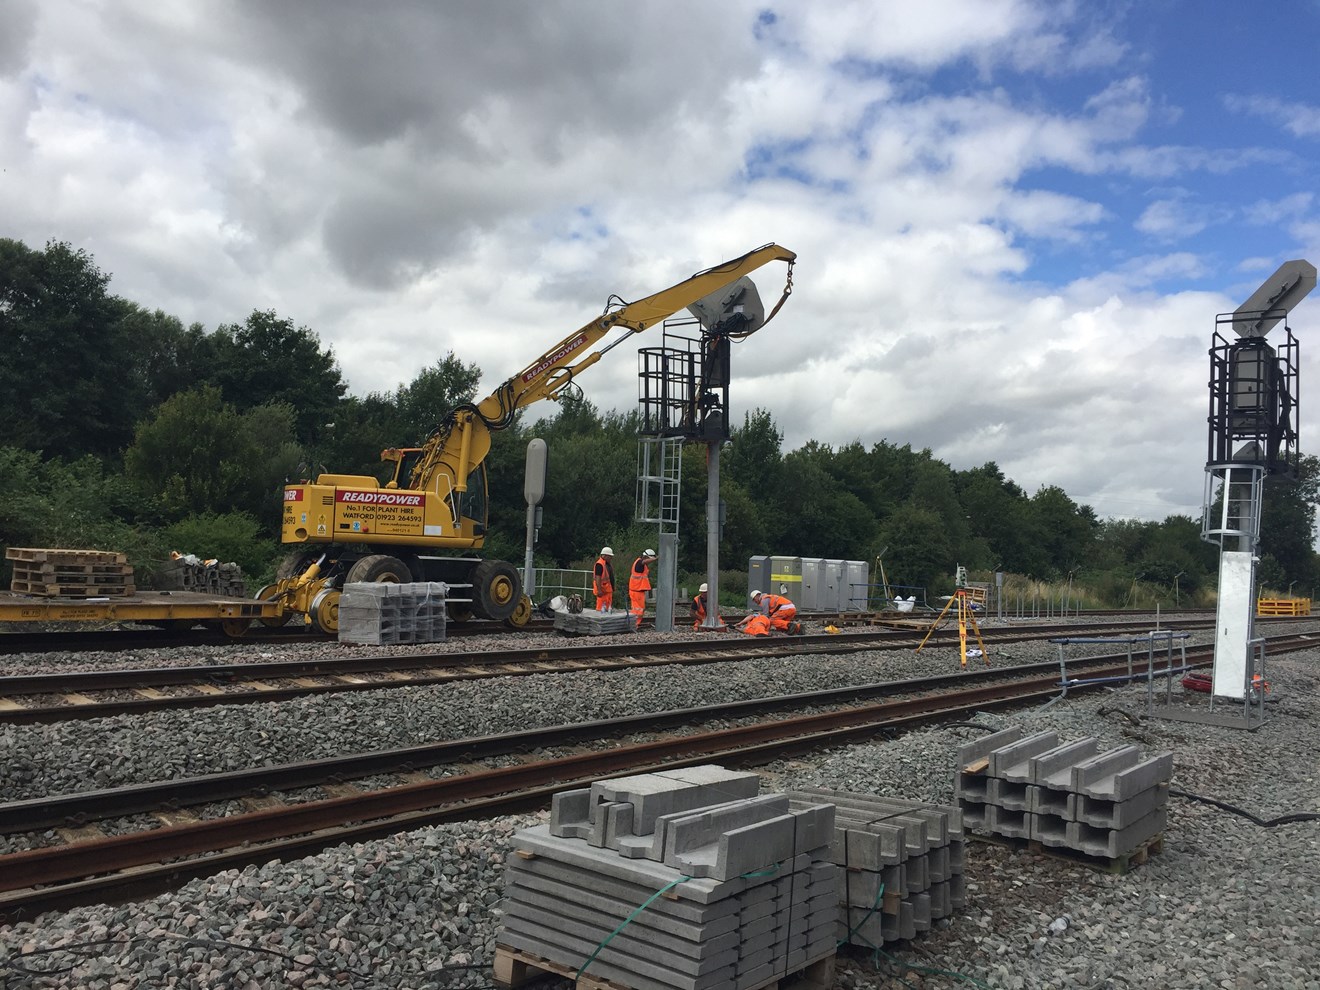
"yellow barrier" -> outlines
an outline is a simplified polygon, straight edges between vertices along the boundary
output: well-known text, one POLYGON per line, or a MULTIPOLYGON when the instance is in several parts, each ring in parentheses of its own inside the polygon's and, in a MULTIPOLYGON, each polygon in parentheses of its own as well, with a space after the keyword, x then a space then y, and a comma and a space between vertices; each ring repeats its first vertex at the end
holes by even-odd
POLYGON ((1257 616, 1311 616, 1311 599, 1278 598, 1266 599, 1262 598, 1257 601, 1257 616))

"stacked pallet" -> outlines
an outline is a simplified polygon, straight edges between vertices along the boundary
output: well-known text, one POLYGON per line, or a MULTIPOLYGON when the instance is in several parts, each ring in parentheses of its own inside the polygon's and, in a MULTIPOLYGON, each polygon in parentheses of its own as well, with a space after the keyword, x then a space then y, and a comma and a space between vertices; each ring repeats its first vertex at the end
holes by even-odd
POLYGON ((1151 846, 1158 848, 1158 838, 1166 823, 1168 788, 1173 766, 1172 753, 1165 752, 1145 759, 1137 746, 1127 745, 1103 751, 1094 737, 1062 744, 1054 731, 1026 735, 1016 726, 960 747, 955 789, 966 824, 990 835, 1029 842, 1072 856, 1100 860, 1102 865, 1126 866, 1151 846))
POLYGON ((90 550, 77 550, 9 547, 6 551, 6 559, 12 563, 11 591, 22 594, 50 597, 84 598, 133 595, 136 591, 132 566, 128 565, 124 553, 90 550))
POLYGON ((497 944, 496 979, 514 985, 534 973, 555 973, 578 979, 578 986, 601 984, 637 990, 755 990, 805 970, 811 983, 828 987, 833 965, 839 894, 839 869, 825 859, 834 825, 832 805, 814 804, 791 809, 787 795, 759 795, 759 776, 712 765, 597 781, 588 788, 555 794, 549 824, 517 832, 507 866, 503 929, 497 944))
POLYGON ((965 904, 963 817, 958 809, 887 797, 815 787, 788 792, 792 808, 808 803, 828 802, 835 805, 835 829, 830 848, 830 861, 843 868, 838 941, 871 947, 915 936, 930 929, 932 922, 947 917, 965 904))
POLYGON ((438 582, 396 583, 346 583, 340 598, 338 614, 338 641, 345 643, 376 645, 441 642, 446 639, 447 585, 438 582))
POLYGON ((183 590, 228 597, 243 598, 247 597, 246 585, 240 564, 233 562, 222 563, 215 559, 203 560, 192 554, 174 554, 161 567, 156 579, 159 590, 183 590))
POLYGON ((579 612, 556 611, 554 617, 554 629, 568 635, 608 635, 634 632, 636 624, 635 617, 624 611, 603 612, 585 609, 579 612))

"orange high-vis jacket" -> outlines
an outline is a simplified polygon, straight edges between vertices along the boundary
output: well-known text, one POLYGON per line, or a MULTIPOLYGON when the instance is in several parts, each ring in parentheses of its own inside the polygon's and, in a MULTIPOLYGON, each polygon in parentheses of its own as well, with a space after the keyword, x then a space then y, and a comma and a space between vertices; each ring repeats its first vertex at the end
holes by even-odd
POLYGON ((795 613, 796 607, 794 603, 786 597, 771 593, 763 593, 760 603, 768 616, 774 616, 777 612, 784 611, 791 614, 795 613))
POLYGON ((595 564, 593 578, 593 591, 598 599, 604 598, 612 601, 614 593, 614 579, 612 561, 608 560, 603 556, 599 556, 595 564))

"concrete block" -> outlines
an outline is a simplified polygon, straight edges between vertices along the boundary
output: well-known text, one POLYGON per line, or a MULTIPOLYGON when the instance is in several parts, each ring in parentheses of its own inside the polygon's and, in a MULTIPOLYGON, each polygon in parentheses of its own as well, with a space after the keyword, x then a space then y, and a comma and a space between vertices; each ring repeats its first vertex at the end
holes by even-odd
POLYGON ((930 917, 935 920, 951 916, 953 912, 952 898, 949 881, 932 884, 925 893, 930 897, 930 917))
POLYGON ((877 870, 884 866, 900 863, 908 858, 906 830, 903 826, 891 823, 873 824, 862 830, 836 824, 835 834, 829 850, 829 861, 847 868, 877 870))
MULTIPOLYGON (((504 901, 504 918, 517 917, 539 926, 547 932, 564 932, 602 940, 610 935, 628 914, 617 917, 576 905, 555 904, 552 898, 537 898, 530 892, 522 892, 517 899, 504 901), (572 913, 563 913, 567 906, 572 913)), ((688 960, 700 961, 716 957, 722 958, 731 950, 737 950, 742 940, 741 934, 735 930, 720 935, 694 940, 649 926, 637 925, 634 921, 610 942, 634 952, 643 956, 652 951, 662 952, 688 960)))
POLYGON ((964 829, 986 830, 987 803, 984 799, 984 789, 982 789, 982 795, 980 800, 972 800, 964 796, 958 798, 959 808, 963 821, 964 829))
POLYGON ((852 830, 875 831, 894 826, 902 827, 907 855, 922 855, 931 847, 930 824, 925 818, 904 811, 882 812, 877 814, 836 806, 836 828, 847 828, 852 830))
POLYGON ((914 926, 918 932, 930 931, 932 916, 930 893, 924 892, 912 896, 910 900, 913 907, 913 920, 914 926))
POLYGON ((1018 727, 1012 727, 972 740, 959 746, 957 753, 957 763, 960 770, 981 759, 988 758, 991 752, 1016 742, 1022 738, 1022 729, 1018 727))
POLYGON ((584 838, 589 834, 590 787, 558 792, 552 796, 550 827, 551 834, 558 837, 584 838))
POLYGON ((1135 765, 1140 762, 1140 753, 1137 747, 1132 745, 1126 745, 1106 751, 1074 765, 1069 785, 1069 789, 1077 793, 1083 793, 1095 782, 1111 776, 1119 771, 1135 765))
POLYGON ((1048 846, 1065 847, 1070 844, 1069 828, 1070 822, 1063 818, 1049 815, 1034 814, 1030 816, 1031 824, 1030 838, 1048 846))
POLYGON ((1068 789, 1071 779, 1071 767, 1092 757, 1099 752, 1099 742, 1091 736, 1077 741, 1058 746, 1030 760, 1031 782, 1036 785, 1061 789, 1068 789))
POLYGON ((948 882, 948 886, 951 904, 953 909, 960 909, 966 906, 966 890, 965 877, 961 874, 955 874, 948 882))
MULTIPOLYGON (((607 951, 614 950, 613 964, 647 975, 647 967, 657 967, 685 977, 698 977, 736 965, 737 949, 728 949, 701 959, 693 959, 679 955, 662 947, 635 941, 626 929, 613 939, 596 959, 603 959, 607 951)), ((580 947, 586 949, 579 962, 584 961, 609 934, 564 918, 551 916, 556 921, 572 929, 545 927, 519 913, 507 913, 503 919, 504 934, 518 933, 565 947, 580 947)))
POLYGON ((987 808, 987 827, 990 832, 1006 836, 1026 839, 1030 837, 1033 816, 1026 812, 1006 809, 990 804, 987 808))
MULTIPOLYGON (((506 877, 509 884, 530 884, 533 877, 561 885, 566 899, 570 901, 590 891, 629 904, 629 911, 648 900, 657 888, 648 884, 627 881, 540 856, 530 859, 512 855, 506 863, 506 877)), ((646 914, 660 914, 706 926, 722 920, 736 925, 739 907, 738 898, 730 897, 703 904, 693 901, 666 896, 656 899, 648 908, 646 914)), ((722 929, 717 926, 710 928, 713 934, 720 934, 722 929)))
POLYGON ((1120 830, 1136 822, 1153 811, 1166 805, 1168 797, 1168 787, 1162 784, 1158 784, 1126 800, 1113 801, 1079 795, 1077 820, 1093 827, 1115 830, 1120 830))
MULTIPOLYGON (((1028 811, 1034 814, 1050 815, 1068 820, 1076 820, 1076 794, 1068 790, 1062 790, 1051 787, 1034 785, 1028 788, 1028 811)), ((1066 772, 1070 777, 1071 767, 1066 772)))
POLYGON ((1167 807, 1160 807, 1136 822, 1124 828, 1116 830, 1095 828, 1083 822, 1070 823, 1069 847, 1088 855, 1112 859, 1124 856, 1161 831, 1167 822, 1167 807))
POLYGON ((833 837, 836 817, 835 805, 827 803, 817 803, 801 807, 793 807, 790 801, 791 813, 794 817, 794 853, 799 854, 828 847, 833 837))
POLYGON ((906 868, 904 864, 885 868, 881 872, 863 871, 849 871, 845 872, 844 887, 840 898, 850 906, 865 907, 874 907, 884 894, 894 893, 901 897, 906 896, 908 892, 905 878, 906 868))
MULTIPOLYGON (((582 911, 593 912, 592 916, 609 922, 610 931, 631 914, 642 901, 628 901, 564 884, 533 874, 525 874, 505 890, 505 905, 510 906, 516 902, 559 912, 580 907, 582 911)), ((652 929, 690 942, 699 943, 738 933, 739 916, 730 914, 707 921, 686 920, 656 907, 663 898, 656 901, 630 922, 629 927, 637 927, 639 931, 652 929)))
POLYGON ((954 876, 963 874, 965 866, 965 842, 960 840, 949 842, 948 848, 950 873, 954 876))
POLYGON ((989 803, 1002 808, 1019 811, 1028 811, 1028 792, 1031 786, 1025 783, 998 778, 989 778, 987 789, 987 799, 989 803))
POLYGON ((1168 751, 1116 771, 1112 775, 1090 780, 1084 786, 1075 788, 1080 793, 1090 797, 1122 802, 1171 779, 1173 766, 1173 755, 1168 751))
MULTIPOLYGON (((674 869, 649 860, 626 859, 611 851, 596 848, 581 840, 557 838, 549 835, 548 825, 538 825, 520 831, 514 835, 513 847, 550 858, 610 877, 649 886, 652 892, 682 878, 685 874, 674 869)), ((709 903, 733 896, 756 884, 757 880, 740 877, 729 881, 702 879, 684 880, 671 889, 675 896, 703 903, 709 903)))
POLYGON ((935 805, 911 800, 815 786, 808 786, 787 792, 792 801, 810 801, 825 798, 838 807, 840 816, 850 810, 870 813, 871 818, 878 818, 888 813, 905 814, 926 820, 928 841, 933 845, 942 845, 952 837, 962 838, 961 814, 956 807, 935 805))
POLYGON ((696 825, 670 828, 667 840, 665 863, 690 876, 726 880, 763 869, 793 857, 794 819, 790 814, 711 834, 713 827, 703 828, 696 825))
POLYGON ((988 754, 989 764, 988 775, 993 778, 1000 778, 1025 784, 1031 782, 1030 761, 1059 745, 1058 734, 1052 731, 1035 733, 993 750, 988 754))
POLYGON ((927 856, 911 857, 905 864, 905 869, 906 890, 908 894, 914 894, 925 890, 930 884, 929 862, 927 856))
POLYGON ((740 910, 739 917, 740 924, 746 924, 764 917, 773 917, 778 910, 778 901, 774 898, 767 898, 753 904, 746 905, 740 910))

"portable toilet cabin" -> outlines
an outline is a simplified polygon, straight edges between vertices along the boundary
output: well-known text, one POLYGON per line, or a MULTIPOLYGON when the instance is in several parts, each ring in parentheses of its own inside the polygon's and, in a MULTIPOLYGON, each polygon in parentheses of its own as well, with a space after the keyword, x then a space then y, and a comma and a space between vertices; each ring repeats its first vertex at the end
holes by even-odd
POLYGON ((844 561, 844 576, 840 591, 840 611, 866 611, 869 604, 869 566, 866 561, 844 561))
POLYGON ((801 597, 792 599, 800 609, 815 611, 830 609, 830 605, 824 603, 828 598, 828 562, 819 558, 801 558, 801 597))
MULTIPOLYGON (((753 556, 749 562, 749 579, 748 592, 758 590, 784 595, 803 608, 801 598, 803 590, 802 577, 802 558, 785 556, 753 556)), ((751 604, 749 596, 749 608, 751 604)))

